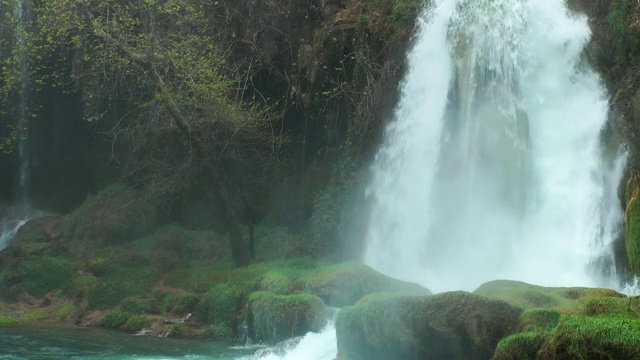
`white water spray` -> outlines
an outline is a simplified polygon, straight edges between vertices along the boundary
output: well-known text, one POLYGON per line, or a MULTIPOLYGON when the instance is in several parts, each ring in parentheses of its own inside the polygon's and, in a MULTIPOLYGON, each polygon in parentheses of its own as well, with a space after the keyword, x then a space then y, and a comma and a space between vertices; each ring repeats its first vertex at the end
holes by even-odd
POLYGON ((621 160, 603 158, 600 143, 601 130, 607 119, 608 102, 599 78, 582 60, 582 53, 590 35, 586 17, 569 13, 562 0, 497 0, 493 1, 443 0, 422 20, 420 33, 408 60, 409 68, 400 103, 373 166, 373 179, 367 193, 373 201, 364 260, 373 267, 391 276, 420 283, 434 291, 459 289, 472 290, 483 282, 499 278, 516 279, 543 285, 599 285, 589 266, 597 259, 611 265, 609 247, 620 227, 621 210, 614 190, 623 169, 621 160))
POLYGON ((240 360, 297 360, 301 359, 310 360, 334 360, 337 355, 336 332, 334 320, 330 321, 320 333, 309 333, 302 337, 290 339, 282 342, 273 347, 262 349, 258 351, 252 356, 244 358, 240 360))

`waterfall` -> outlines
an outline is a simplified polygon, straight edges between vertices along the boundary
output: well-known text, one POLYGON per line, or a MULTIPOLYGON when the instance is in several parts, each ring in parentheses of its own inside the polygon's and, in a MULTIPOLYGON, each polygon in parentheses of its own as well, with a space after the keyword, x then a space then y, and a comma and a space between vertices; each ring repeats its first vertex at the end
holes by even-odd
POLYGON ((28 136, 29 92, 29 79, 25 37, 27 29, 26 24, 27 20, 24 0, 18 0, 16 6, 16 17, 17 21, 16 38, 18 50, 19 64, 20 86, 19 90, 20 96, 20 100, 18 116, 18 126, 19 130, 18 137, 18 149, 20 161, 19 182, 19 188, 21 205, 26 209, 28 205, 28 193, 30 181, 30 167, 28 149, 28 136))
POLYGON ((608 280, 615 276, 610 247, 621 227, 622 214, 615 190, 624 168, 624 156, 620 153, 608 158, 603 155, 601 133, 607 119, 608 99, 599 77, 583 59, 583 50, 591 36, 586 17, 570 13, 562 0, 442 0, 423 14, 414 48, 408 57, 408 70, 397 109, 372 167, 372 180, 366 194, 372 200, 364 259, 369 265, 391 276, 420 283, 434 291, 461 289, 472 290, 483 282, 499 278, 520 280, 547 286, 608 286, 594 272, 595 263, 607 268, 608 280))
POLYGON ((29 109, 29 80, 26 37, 27 27, 27 13, 24 0, 17 0, 15 9, 16 27, 15 31, 20 81, 19 88, 19 101, 17 117, 18 134, 19 178, 19 203, 7 209, 0 209, 0 250, 4 249, 22 226, 29 220, 38 215, 30 207, 28 201, 28 195, 30 183, 31 168, 29 160, 28 135, 29 109))
POLYGON ((333 309, 336 311, 333 317, 320 333, 309 332, 304 336, 283 341, 275 346, 259 350, 253 355, 248 357, 244 357, 238 360, 297 360, 301 359, 310 360, 334 360, 337 355, 337 351, 335 321, 335 314, 337 314, 337 309, 333 309))

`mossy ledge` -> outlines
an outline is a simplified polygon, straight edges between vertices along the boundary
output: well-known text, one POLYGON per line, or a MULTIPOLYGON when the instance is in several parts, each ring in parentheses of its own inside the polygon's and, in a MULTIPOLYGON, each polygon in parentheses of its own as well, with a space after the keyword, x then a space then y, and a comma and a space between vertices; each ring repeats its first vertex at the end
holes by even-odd
POLYGON ((278 295, 269 292, 261 291, 250 294, 248 328, 250 337, 257 341, 274 343, 298 336, 302 336, 309 331, 318 332, 323 329, 327 322, 325 311, 325 306, 322 300, 316 296, 308 294, 278 295))
POLYGON ((500 280, 483 284, 474 293, 452 292, 428 296, 378 293, 364 297, 355 305, 344 308, 338 315, 336 322, 339 360, 384 359, 440 359, 457 360, 490 359, 497 360, 600 359, 640 359, 640 298, 629 297, 609 289, 544 287, 521 282, 500 280))
POLYGON ((105 221, 101 214, 109 208, 111 225, 116 224, 120 218, 129 216, 132 209, 118 205, 123 202, 133 204, 138 198, 134 192, 114 186, 88 198, 85 204, 65 217, 49 217, 27 224, 5 251, 0 253, 0 298, 6 305, 0 312, 5 326, 20 322, 76 325, 84 327, 106 327, 129 332, 143 331, 154 335, 192 337, 206 337, 228 340, 241 339, 246 336, 245 325, 256 340, 273 343, 311 331, 320 331, 326 323, 326 307, 352 305, 365 295, 382 291, 415 294, 429 294, 428 290, 418 285, 393 279, 357 262, 334 264, 306 257, 258 263, 242 268, 233 268, 226 237, 211 231, 186 230, 178 226, 161 226, 151 233, 148 224, 126 222, 126 231, 104 233, 105 221), (94 238, 93 233, 102 233, 106 237, 94 238))
POLYGON ((418 296, 391 294, 376 294, 363 298, 354 306, 348 307, 339 312, 336 322, 339 358, 343 360, 386 359, 442 359, 459 360, 487 359, 491 357, 498 342, 502 338, 516 331, 522 310, 503 301, 495 300, 465 292, 451 292, 430 296, 418 296))

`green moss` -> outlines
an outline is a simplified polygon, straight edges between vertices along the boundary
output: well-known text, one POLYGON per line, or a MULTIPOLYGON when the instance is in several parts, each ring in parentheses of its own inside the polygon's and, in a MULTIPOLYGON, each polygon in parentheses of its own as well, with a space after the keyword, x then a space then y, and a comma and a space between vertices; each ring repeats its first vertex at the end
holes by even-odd
POLYGON ((359 32, 365 30, 369 22, 369 17, 366 15, 363 14, 358 17, 358 18, 355 25, 355 29, 359 32))
POLYGON ((181 313, 192 312, 195 308, 198 302, 198 298, 195 294, 191 293, 187 293, 182 295, 179 297, 173 310, 174 312, 181 313))
POLYGON ((264 277, 260 283, 260 290, 271 292, 275 294, 281 295, 289 293, 291 290, 292 286, 288 278, 281 273, 273 272, 268 272, 264 277))
POLYGON ((305 290, 320 297, 329 306, 341 307, 354 304, 365 295, 378 292, 395 292, 411 294, 431 294, 428 290, 417 284, 405 282, 386 276, 361 263, 350 262, 341 264, 322 267, 310 274, 307 280, 305 290))
POLYGON ((63 221, 63 226, 67 228, 84 215, 95 205, 102 199, 123 193, 126 189, 124 185, 120 184, 112 184, 100 190, 97 194, 93 195, 89 195, 81 205, 65 217, 63 221))
POLYGON ((67 318, 72 313, 76 306, 72 303, 68 303, 58 308, 55 314, 55 318, 60 321, 61 321, 67 318))
POLYGON ((561 313, 557 310, 541 308, 532 308, 524 311, 520 318, 520 330, 527 332, 549 331, 556 327, 561 317, 561 313))
POLYGON ((53 298, 51 303, 47 306, 30 309, 24 312, 21 312, 20 317, 21 320, 33 322, 37 321, 50 322, 59 322, 64 320, 71 315, 71 314, 75 309, 75 304, 66 300, 60 293, 53 298))
POLYGON ((121 329, 126 330, 124 331, 134 332, 142 330, 144 328, 149 326, 151 322, 147 316, 141 315, 134 315, 129 318, 121 329))
POLYGON ((613 39, 617 53, 621 53, 624 49, 626 28, 627 28, 626 19, 628 11, 627 9, 628 5, 628 0, 614 0, 610 3, 612 3, 608 18, 608 22, 613 34, 613 39))
POLYGON ((627 204, 625 215, 625 242, 629 264, 636 275, 640 275, 640 197, 634 195, 627 204))
POLYGON ((518 281, 498 280, 483 284, 473 292, 476 294, 502 300, 514 305, 524 308, 550 308, 563 311, 578 312, 582 311, 582 303, 575 300, 593 297, 591 298, 604 297, 624 297, 624 295, 608 289, 574 288, 556 288, 537 286, 518 281))
POLYGON ((631 298, 591 298, 583 300, 584 304, 584 314, 590 316, 626 317, 636 319, 640 318, 640 307, 637 299, 631 298))
POLYGON ((255 340, 273 343, 297 336, 301 336, 310 331, 318 332, 326 325, 326 319, 324 311, 325 306, 321 299, 315 296, 307 294, 285 295, 277 295, 271 292, 259 291, 251 294, 249 301, 250 316, 249 325, 250 334, 255 340))
POLYGON ((19 322, 16 320, 10 317, 0 315, 0 327, 5 326, 10 326, 17 325, 19 322))
POLYGON ((607 359, 611 360, 626 359, 640 359, 640 349, 638 345, 640 340, 640 320, 621 318, 569 316, 564 317, 541 351, 541 358, 588 359, 607 359))
POLYGON ((121 327, 126 323, 128 319, 127 317, 123 312, 119 311, 113 311, 109 313, 105 317, 104 321, 104 325, 109 328, 112 328, 117 329, 121 327))
POLYGON ((208 338, 219 339, 228 339, 232 337, 233 333, 232 329, 228 325, 224 324, 209 324, 205 329, 205 334, 208 338))
POLYGON ((550 334, 543 332, 525 332, 511 335, 501 340, 498 344, 492 360, 534 360, 538 359, 537 354, 550 334))
POLYGON ((97 277, 103 276, 113 271, 111 263, 107 259, 103 257, 95 257, 86 262, 86 269, 92 274, 97 277))
POLYGON ((197 319, 205 323, 220 326, 225 326, 231 329, 237 329, 241 319, 244 320, 242 316, 242 298, 243 294, 241 289, 229 284, 217 284, 212 289, 202 296, 198 305, 194 313, 197 319))
POLYGON ((452 292, 429 296, 415 296, 396 294, 374 294, 365 297, 354 306, 344 308, 337 314, 336 325, 338 344, 338 351, 344 358, 352 360, 399 359, 448 359, 483 360, 491 357, 499 340, 515 331, 518 325, 521 310, 501 301, 463 292, 452 292))
POLYGON ((123 300, 120 304, 120 309, 123 311, 134 314, 145 314, 149 312, 150 307, 148 302, 138 298, 132 297, 123 300))
POLYGON ((118 245, 132 241, 149 233, 155 224, 156 210, 144 201, 141 195, 135 191, 126 189, 123 185, 112 185, 87 198, 83 204, 65 217, 62 223, 64 238, 69 241, 91 247, 97 245, 118 245))
POLYGON ((87 295, 90 309, 105 309, 115 307, 126 298, 147 296, 152 290, 154 284, 159 274, 154 272, 152 268, 146 267, 142 264, 139 266, 132 266, 128 264, 119 264, 119 267, 115 268, 113 272, 99 278, 91 276, 80 276, 75 279, 73 285, 75 292, 87 295))
POLYGON ((20 265, 17 274, 19 281, 24 289, 30 294, 36 297, 41 297, 52 290, 61 288, 71 280, 74 274, 79 269, 79 262, 65 258, 45 256, 27 260, 20 265))
POLYGON ((400 0, 393 6, 392 21, 397 24, 404 26, 408 26, 413 25, 418 13, 419 7, 417 3, 413 1, 400 0))

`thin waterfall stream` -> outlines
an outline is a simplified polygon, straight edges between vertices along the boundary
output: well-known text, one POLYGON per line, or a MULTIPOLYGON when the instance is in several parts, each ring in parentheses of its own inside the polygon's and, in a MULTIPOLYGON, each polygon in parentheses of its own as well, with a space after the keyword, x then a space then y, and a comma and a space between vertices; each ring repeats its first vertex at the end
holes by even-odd
POLYGON ((365 261, 374 268, 391 276, 420 283, 436 292, 457 289, 472 290, 483 282, 500 278, 521 280, 541 285, 612 286, 615 272, 610 248, 621 226, 622 216, 615 189, 619 182, 625 158, 619 151, 616 156, 604 157, 600 134, 607 120, 608 98, 599 77, 584 60, 583 53, 591 35, 586 17, 568 11, 561 0, 521 0, 465 1, 443 0, 423 17, 420 33, 408 60, 409 68, 398 107, 372 169, 373 179, 367 192, 373 203, 369 223, 365 261), (597 276, 592 264, 598 262, 608 276, 597 276))
POLYGON ((17 22, 15 31, 20 81, 19 90, 20 103, 17 114, 18 138, 19 174, 18 203, 5 208, 0 208, 0 250, 4 249, 25 223, 39 214, 30 207, 28 198, 29 192, 31 172, 28 129, 29 115, 29 72, 26 46, 27 16, 27 11, 24 0, 17 0, 15 9, 17 22))

